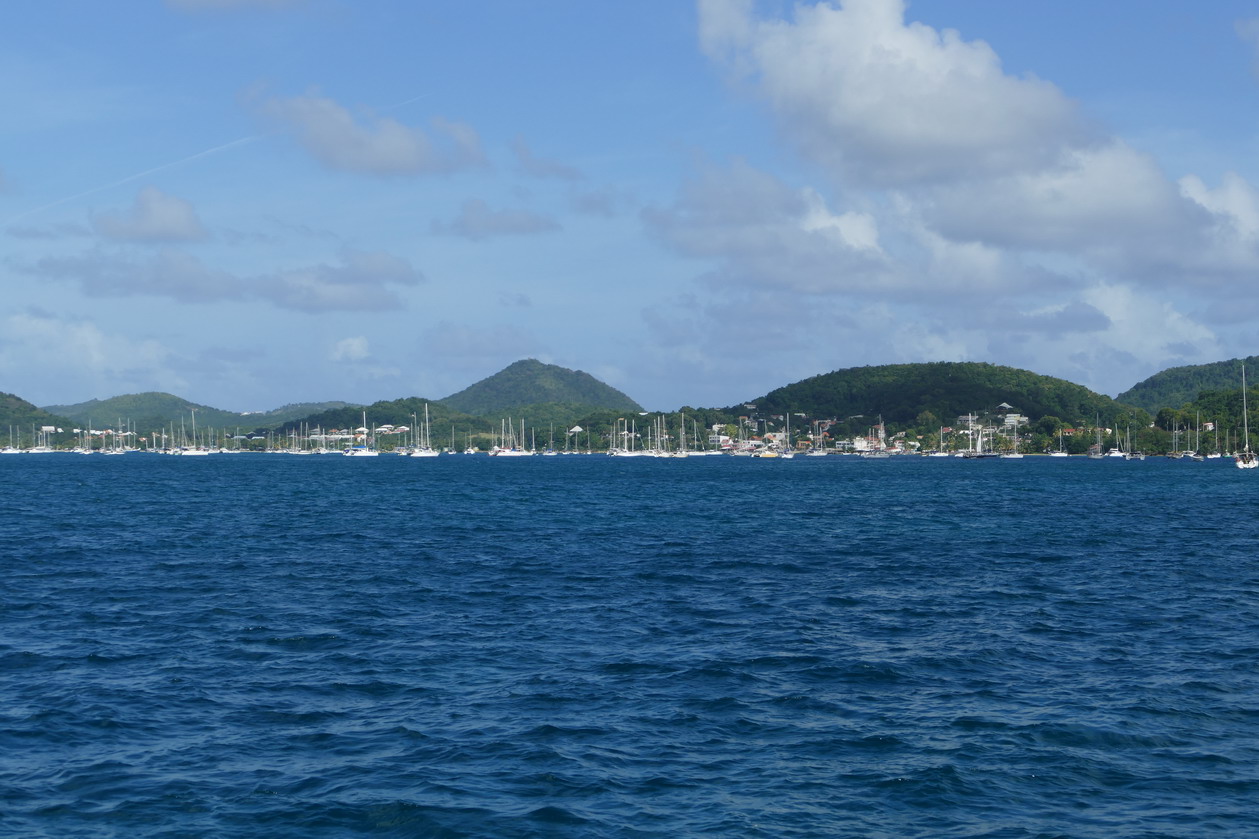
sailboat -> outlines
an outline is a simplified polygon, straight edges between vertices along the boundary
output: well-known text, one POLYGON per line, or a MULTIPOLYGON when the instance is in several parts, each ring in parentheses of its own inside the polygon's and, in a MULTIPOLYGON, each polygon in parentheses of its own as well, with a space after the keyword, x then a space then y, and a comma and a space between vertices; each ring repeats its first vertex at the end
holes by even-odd
POLYGON ((356 431, 362 434, 364 442, 362 446, 351 446, 343 451, 344 456, 373 457, 378 456, 379 452, 370 446, 371 439, 369 435, 369 431, 366 425, 365 410, 363 413, 363 426, 356 431))
POLYGON ((425 419, 422 428, 422 437, 418 445, 412 448, 408 456, 415 457, 435 457, 439 456, 439 452, 431 447, 431 429, 429 416, 428 403, 426 402, 424 408, 425 419))
MULTIPOLYGON (((197 434, 195 418, 195 409, 191 409, 192 441, 191 447, 185 444, 182 448, 177 449, 175 453, 185 456, 205 456, 210 454, 210 449, 199 444, 197 434)), ((181 435, 182 433, 182 419, 181 421, 181 435)))
POLYGON ((1058 449, 1049 453, 1049 457, 1067 457, 1069 456, 1063 447, 1063 433, 1061 427, 1058 430, 1058 449))
POLYGON ((1145 456, 1144 452, 1134 451, 1131 442, 1131 429, 1129 425, 1127 432, 1126 451, 1123 457, 1127 460, 1144 460, 1145 456))
POLYGON ((1100 416, 1098 415, 1095 419, 1096 442, 1088 448, 1087 457, 1090 459, 1102 459, 1104 456, 1102 452, 1102 433, 1100 423, 1100 416))
POLYGON ((1248 419, 1247 396, 1244 363, 1242 369, 1242 397, 1243 409, 1244 443, 1243 451, 1236 456, 1235 463, 1236 467, 1242 469, 1251 469, 1259 467, 1259 462, 1250 448, 1248 425, 1248 419))

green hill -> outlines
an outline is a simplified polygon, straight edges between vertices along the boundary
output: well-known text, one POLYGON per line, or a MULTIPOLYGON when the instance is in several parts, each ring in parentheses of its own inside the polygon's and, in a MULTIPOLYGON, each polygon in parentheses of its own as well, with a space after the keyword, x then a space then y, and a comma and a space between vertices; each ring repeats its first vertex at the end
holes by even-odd
POLYGON ((121 420, 133 422, 135 428, 144 431, 165 428, 172 423, 189 422, 195 410, 197 427, 228 429, 273 427, 318 411, 348 405, 342 402, 293 404, 265 412, 240 413, 222 410, 199 404, 159 391, 119 396, 69 405, 46 406, 45 410, 68 417, 80 423, 90 422, 96 427, 109 427, 121 420))
POLYGON ((578 406, 616 411, 642 411, 641 407, 626 395, 586 373, 528 359, 516 362, 499 372, 441 400, 447 406, 467 414, 479 416, 503 415, 526 406, 535 406, 547 403, 559 403, 569 407, 578 406))
POLYGON ((1259 357, 1253 356, 1242 359, 1234 359, 1201 365, 1193 365, 1170 368, 1152 376, 1134 386, 1117 397, 1118 401, 1140 407, 1153 414, 1164 408, 1178 409, 1197 400, 1200 393, 1204 391, 1235 390, 1240 393, 1242 364, 1247 365, 1248 379, 1259 376, 1259 357))
MULTIPOLYGON (((365 413, 367 426, 391 425, 412 427, 423 422, 426 404, 435 443, 442 439, 448 442, 451 423, 455 424, 458 432, 462 433, 469 429, 475 432, 491 430, 489 422, 483 418, 475 417, 453 410, 447 404, 417 397, 409 397, 393 400, 381 400, 366 406, 347 406, 320 411, 301 418, 300 422, 310 428, 333 429, 356 428, 363 424, 365 413)), ((284 424, 285 431, 297 425, 296 420, 290 420, 284 424)))
MULTIPOLYGON (((971 362, 939 362, 850 368, 823 374, 779 388, 752 402, 759 414, 801 412, 813 417, 847 418, 859 415, 872 419, 880 414, 888 424, 913 425, 921 414, 930 413, 942 424, 950 424, 958 417, 974 411, 991 411, 1004 402, 1034 421, 1049 415, 1071 423, 1100 416, 1105 422, 1132 411, 1114 400, 1067 381, 1011 367, 971 362)), ((739 405, 725 409, 733 413, 747 413, 746 407, 739 405)))
POLYGON ((73 420, 67 416, 54 414, 12 394, 0 392, 0 436, 0 446, 9 445, 11 431, 14 443, 21 441, 24 445, 30 445, 33 434, 32 427, 56 426, 68 434, 74 425, 73 420))

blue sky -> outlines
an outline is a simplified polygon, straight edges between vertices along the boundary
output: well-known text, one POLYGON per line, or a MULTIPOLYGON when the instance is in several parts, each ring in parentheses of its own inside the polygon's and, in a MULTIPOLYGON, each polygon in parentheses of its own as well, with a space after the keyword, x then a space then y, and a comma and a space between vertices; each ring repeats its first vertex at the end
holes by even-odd
POLYGON ((442 3, 330 0, 141 0, 112 4, 52 0, 15 10, 0 33, 0 104, 7 117, 0 154, 0 389, 44 405, 159 389, 229 410, 262 410, 297 401, 443 398, 525 356, 589 372, 653 409, 733 404, 812 375, 850 366, 936 360, 992 361, 1069 379, 1113 395, 1167 366, 1209 362, 1259 352, 1259 166, 1259 18, 1252 4, 1051 0, 853 0, 825 3, 651 0, 442 3))

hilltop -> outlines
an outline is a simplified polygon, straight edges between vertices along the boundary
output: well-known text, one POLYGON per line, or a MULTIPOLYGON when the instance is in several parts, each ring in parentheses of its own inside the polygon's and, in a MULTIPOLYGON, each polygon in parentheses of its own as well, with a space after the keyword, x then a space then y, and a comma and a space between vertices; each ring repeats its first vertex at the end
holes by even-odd
POLYGON ((1178 409, 1197 400, 1201 392, 1208 391, 1234 390, 1240 392, 1242 364, 1246 364, 1249 380, 1259 376, 1259 357, 1252 356, 1206 364, 1175 367, 1159 372, 1118 395, 1117 400, 1155 413, 1164 408, 1178 409))
POLYGON ((91 422, 95 427, 109 427, 120 421, 131 421, 135 428, 147 431, 166 427, 172 423, 189 422, 195 410, 197 426, 204 428, 254 428, 273 427, 318 411, 348 405, 342 402, 308 403, 294 404, 264 412, 242 413, 227 411, 195 403, 172 394, 160 392, 122 395, 102 400, 94 399, 77 404, 46 406, 44 410, 68 417, 79 423, 91 422))
MULTIPOLYGON (((941 424, 952 424, 956 418, 974 411, 989 411, 1004 402, 1033 420, 1052 415, 1067 422, 1092 421, 1098 414, 1104 421, 1132 411, 1114 400, 1071 382, 1016 368, 977 362, 935 362, 847 368, 816 376, 777 389, 748 403, 756 405, 759 414, 800 412, 817 417, 853 418, 859 415, 872 420, 880 414, 886 422, 901 425, 918 424, 919 417, 929 413, 941 424)), ((747 413, 743 405, 724 409, 732 413, 747 413)))
POLYGON ((513 363, 501 371, 441 400, 446 406, 469 415, 480 416, 498 415, 527 406, 554 403, 614 411, 643 411, 642 407, 623 393, 586 373, 540 362, 533 358, 513 363))

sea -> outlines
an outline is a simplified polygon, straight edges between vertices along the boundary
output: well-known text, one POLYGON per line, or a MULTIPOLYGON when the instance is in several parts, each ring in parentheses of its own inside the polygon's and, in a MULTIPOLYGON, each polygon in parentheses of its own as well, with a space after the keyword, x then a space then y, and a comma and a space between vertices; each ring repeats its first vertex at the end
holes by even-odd
POLYGON ((774 459, 557 457, 92 456, 49 454, 0 458, 0 829, 3 837, 943 837, 1259 837, 1259 472, 1238 470, 1228 461, 803 457, 774 459))

